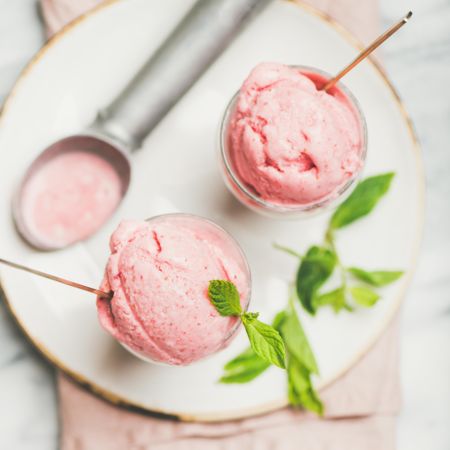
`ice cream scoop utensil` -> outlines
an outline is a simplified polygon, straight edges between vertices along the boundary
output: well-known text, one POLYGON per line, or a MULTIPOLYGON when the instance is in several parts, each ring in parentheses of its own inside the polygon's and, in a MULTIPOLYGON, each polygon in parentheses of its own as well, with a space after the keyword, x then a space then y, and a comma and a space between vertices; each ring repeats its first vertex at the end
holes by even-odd
POLYGON ((384 42, 395 33, 404 25, 408 22, 412 15, 410 10, 401 20, 386 31, 381 35, 360 53, 352 62, 339 72, 336 76, 331 79, 323 86, 322 90, 327 91, 333 87, 337 82, 370 54, 384 42))
POLYGON ((28 181, 43 164, 64 153, 75 150, 79 152, 91 152, 110 162, 121 180, 121 193, 125 196, 130 182, 132 169, 128 154, 140 147, 144 139, 176 103, 211 65, 249 20, 271 0, 198 0, 169 36, 147 61, 140 70, 110 105, 100 110, 97 119, 85 130, 76 135, 63 138, 53 143, 42 152, 32 164, 23 179, 13 203, 13 214, 18 231, 29 244, 41 250, 54 250, 69 245, 40 239, 34 227, 30 227, 26 220, 23 198, 24 188, 28 181))
POLYGON ((25 271, 32 274, 52 280, 69 286, 89 292, 101 297, 111 298, 113 293, 111 292, 106 292, 60 277, 25 266, 11 261, 0 258, 0 263, 19 270, 25 271))

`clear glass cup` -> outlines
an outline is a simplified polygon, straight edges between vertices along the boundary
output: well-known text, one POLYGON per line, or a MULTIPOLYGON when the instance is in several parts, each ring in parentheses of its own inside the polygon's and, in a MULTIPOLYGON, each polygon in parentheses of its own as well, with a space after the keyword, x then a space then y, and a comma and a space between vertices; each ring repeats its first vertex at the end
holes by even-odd
MULTIPOLYGON (((216 239, 220 239, 224 247, 226 247, 228 252, 232 256, 244 275, 246 290, 245 297, 240 300, 244 311, 248 310, 251 297, 251 274, 249 265, 245 255, 242 249, 236 240, 226 231, 214 222, 203 217, 191 214, 179 213, 171 213, 155 216, 146 220, 147 222, 154 223, 160 221, 175 220, 187 220, 196 222, 214 234, 216 239)), ((203 356, 199 360, 206 358, 214 354, 228 346, 236 335, 241 325, 241 320, 237 317, 232 327, 223 337, 223 339, 216 350, 203 356)), ((153 359, 146 354, 132 348, 125 343, 119 340, 119 343, 130 353, 143 361, 159 365, 168 365, 170 364, 153 359)))
MULTIPOLYGON (((361 167, 343 185, 320 200, 305 204, 284 204, 271 202, 262 198, 240 178, 233 164, 228 147, 228 131, 229 123, 238 101, 239 90, 231 99, 225 110, 219 130, 220 169, 226 185, 230 191, 242 204, 263 215, 276 218, 297 218, 308 217, 338 205, 350 194, 363 170, 367 153, 367 127, 365 117, 357 100, 351 92, 343 83, 339 82, 330 92, 337 90, 344 94, 353 108, 360 126, 361 140, 361 147, 360 151, 361 167)), ((307 66, 291 66, 315 81, 320 82, 330 79, 331 75, 319 69, 307 66)))

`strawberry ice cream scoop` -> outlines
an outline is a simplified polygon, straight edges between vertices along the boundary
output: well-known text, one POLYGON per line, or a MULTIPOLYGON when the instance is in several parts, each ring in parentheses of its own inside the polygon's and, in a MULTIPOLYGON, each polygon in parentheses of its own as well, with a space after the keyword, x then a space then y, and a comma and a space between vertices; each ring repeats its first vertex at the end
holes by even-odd
POLYGON ((358 112, 351 100, 341 89, 335 88, 328 92, 319 90, 325 80, 318 73, 307 73, 299 69, 279 64, 263 63, 254 68, 240 90, 236 105, 229 121, 227 140, 230 158, 233 168, 241 182, 261 199, 274 204, 289 205, 309 205, 334 195, 361 169, 364 143, 364 132, 358 112))
POLYGON ((250 277, 246 260, 236 242, 223 230, 216 225, 200 217, 180 214, 169 214, 146 221, 123 221, 113 234, 110 241, 111 254, 107 263, 102 290, 115 292, 112 299, 97 298, 97 306, 100 323, 112 336, 138 355, 150 360, 175 365, 186 365, 205 357, 225 347, 239 325, 238 318, 220 316, 210 301, 208 295, 209 280, 220 279, 232 281, 239 291, 242 307, 246 309, 250 292, 250 277))

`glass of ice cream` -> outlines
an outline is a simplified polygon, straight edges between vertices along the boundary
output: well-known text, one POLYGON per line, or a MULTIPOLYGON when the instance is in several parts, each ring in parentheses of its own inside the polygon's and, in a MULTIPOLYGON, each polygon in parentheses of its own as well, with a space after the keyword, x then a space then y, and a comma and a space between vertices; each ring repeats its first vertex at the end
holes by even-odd
POLYGON ((239 292, 242 308, 247 311, 251 293, 251 275, 245 255, 235 240, 224 230, 214 223, 202 217, 179 213, 157 216, 145 221, 122 221, 111 237, 110 244, 111 254, 107 263, 101 290, 114 292, 112 299, 97 297, 97 310, 101 325, 129 351, 145 361, 174 365, 187 365, 213 354, 227 346, 236 334, 241 322, 238 317, 221 317, 210 301, 208 295, 209 281, 216 279, 229 280, 235 284, 239 292))
POLYGON ((331 76, 321 70, 304 66, 289 66, 272 63, 264 63, 256 66, 227 106, 220 128, 220 154, 222 174, 228 188, 241 203, 262 214, 277 217, 299 217, 308 216, 343 201, 351 191, 363 168, 367 150, 367 130, 365 118, 355 97, 341 82, 327 92, 320 89, 331 76))

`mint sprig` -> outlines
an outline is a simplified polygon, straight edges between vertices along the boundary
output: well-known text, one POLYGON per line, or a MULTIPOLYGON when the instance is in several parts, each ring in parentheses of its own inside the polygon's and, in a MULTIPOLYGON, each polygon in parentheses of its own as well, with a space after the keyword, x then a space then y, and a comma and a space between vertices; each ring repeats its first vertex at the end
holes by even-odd
MULTIPOLYGON (((355 267, 348 268, 343 265, 335 243, 335 236, 337 231, 362 218, 371 212, 389 190, 394 174, 390 173, 378 175, 367 178, 359 183, 351 195, 336 210, 331 218, 326 231, 323 242, 320 246, 315 245, 310 247, 304 256, 299 256, 299 265, 296 277, 296 285, 297 295, 304 309, 313 315, 322 307, 330 307, 337 313, 343 310, 351 312, 357 306, 370 307, 376 304, 380 297, 374 288, 382 287, 394 282, 402 276, 403 272, 382 270, 371 271, 355 267), (335 271, 339 273, 341 284, 328 292, 320 292, 321 287, 327 282, 335 271), (354 286, 350 284, 353 279, 364 283, 354 286)), ((299 253, 286 247, 277 245, 276 247, 292 255, 299 253)))
POLYGON ((262 359, 281 368, 285 368, 285 363, 286 355, 283 341, 278 331, 274 328, 258 320, 259 313, 247 312, 243 312, 241 307, 239 294, 236 287, 232 282, 225 280, 211 280, 208 289, 208 294, 211 302, 221 316, 235 316, 241 319, 249 339, 252 350, 262 359))
MULTIPOLYGON (((288 247, 275 244, 276 248, 298 259, 299 263, 294 283, 294 294, 290 296, 287 308, 278 313, 273 320, 271 328, 276 329, 284 343, 288 386, 287 393, 290 404, 304 408, 322 415, 323 405, 313 386, 311 377, 319 372, 315 357, 302 326, 295 305, 296 298, 306 312, 313 315, 322 307, 330 307, 337 313, 343 310, 351 312, 358 307, 371 307, 379 301, 381 295, 375 290, 394 282, 402 276, 403 272, 399 271, 377 270, 372 271, 355 267, 344 267, 335 243, 335 236, 337 231, 368 215, 388 191, 394 176, 391 172, 367 178, 359 183, 351 195, 336 209, 329 222, 322 244, 312 246, 302 255, 288 247), (339 272, 340 284, 322 293, 322 289, 335 272, 339 272), (358 284, 351 284, 356 280, 358 284)), ((244 383, 255 379, 271 366, 267 359, 262 358, 253 345, 224 366, 225 373, 220 381, 226 383, 244 383)))
MULTIPOLYGON (((313 386, 311 378, 313 374, 318 374, 318 367, 312 350, 294 307, 294 294, 287 309, 280 311, 273 320, 272 327, 279 332, 285 344, 286 350, 288 389, 288 396, 290 404, 294 406, 301 406, 322 416, 323 406, 313 386)), ((256 354, 250 346, 224 366, 225 373, 219 381, 223 383, 245 383, 253 380, 270 367, 269 363, 256 354)))

